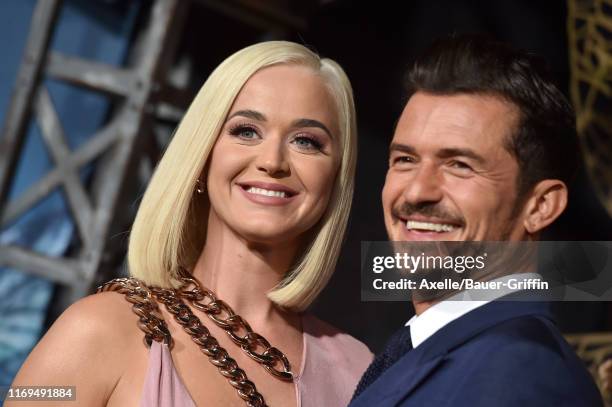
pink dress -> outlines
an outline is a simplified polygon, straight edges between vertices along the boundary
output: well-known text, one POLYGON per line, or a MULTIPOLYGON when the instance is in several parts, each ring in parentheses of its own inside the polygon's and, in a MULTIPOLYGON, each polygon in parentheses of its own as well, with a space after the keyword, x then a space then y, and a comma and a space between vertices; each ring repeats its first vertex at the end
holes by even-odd
MULTIPOLYGON (((303 315, 303 353, 300 373, 294 378, 295 391, 298 407, 345 407, 349 402, 360 377, 372 360, 373 355, 364 344, 347 334, 341 332, 311 315, 303 315)), ((184 385, 173 364, 170 349, 166 346, 154 341, 151 346, 149 354, 149 364, 145 379, 141 403, 141 407, 196 407, 195 403, 184 385)))

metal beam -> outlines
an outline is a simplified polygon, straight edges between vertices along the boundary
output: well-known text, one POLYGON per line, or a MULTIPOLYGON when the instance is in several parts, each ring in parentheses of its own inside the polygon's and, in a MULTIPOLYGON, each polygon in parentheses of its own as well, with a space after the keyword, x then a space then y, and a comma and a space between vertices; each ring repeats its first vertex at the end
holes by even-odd
POLYGON ((64 55, 58 52, 50 52, 47 58, 46 74, 56 79, 82 87, 112 95, 122 96, 125 97, 134 86, 134 76, 132 72, 128 70, 97 62, 88 61, 77 57, 64 55))
POLYGON ((92 240, 99 243, 98 249, 87 253, 91 258, 84 273, 92 280, 100 268, 108 237, 108 231, 113 228, 117 209, 125 206, 128 202, 121 202, 122 192, 127 184, 128 170, 136 171, 140 152, 134 151, 139 139, 150 135, 150 125, 154 111, 151 104, 153 95, 163 80, 167 67, 162 63, 169 63, 168 59, 164 57, 166 52, 172 52, 167 46, 173 26, 186 14, 180 10, 189 4, 183 0, 159 0, 154 3, 148 23, 139 40, 140 49, 133 63, 136 78, 136 86, 130 92, 121 120, 116 119, 119 132, 119 141, 96 173, 92 188, 92 194, 97 205, 92 226, 92 240))
POLYGON ((86 247, 91 244, 90 229, 92 218, 92 205, 82 184, 78 172, 79 167, 64 167, 64 163, 67 162, 71 154, 65 138, 64 132, 52 102, 49 94, 44 86, 40 86, 35 99, 35 103, 34 107, 43 138, 52 156, 56 166, 63 169, 62 183, 66 194, 69 206, 81 238, 86 247))
POLYGON ((81 263, 73 259, 49 257, 33 251, 14 246, 0 246, 0 267, 7 267, 17 269, 42 277, 49 279, 55 282, 67 285, 72 285, 84 280, 81 263))
POLYGON ((62 0, 49 0, 47 1, 38 1, 32 17, 30 32, 26 44, 26 48, 15 85, 0 137, 0 214, 7 198, 12 178, 24 138, 24 134, 27 128, 31 104, 30 101, 34 95, 37 86, 40 80, 40 76, 56 18, 62 0))
POLYGON ((0 219, 0 229, 3 229, 25 212, 46 196, 54 189, 60 186, 67 171, 71 172, 73 168, 79 168, 91 161, 104 152, 109 149, 116 140, 118 136, 116 124, 111 124, 101 130, 86 143, 68 157, 61 167, 56 167, 48 173, 36 183, 28 188, 22 195, 8 203, 4 210, 0 219))

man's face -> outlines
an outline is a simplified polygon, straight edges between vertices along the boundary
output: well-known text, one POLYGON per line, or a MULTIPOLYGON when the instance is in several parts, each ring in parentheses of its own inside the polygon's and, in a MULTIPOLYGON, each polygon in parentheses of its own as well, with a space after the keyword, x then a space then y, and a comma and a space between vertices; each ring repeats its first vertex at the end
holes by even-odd
POLYGON ((449 96, 428 94, 419 92, 411 97, 399 120, 390 149, 389 168, 382 194, 385 222, 390 241, 442 240, 446 241, 523 240, 526 234, 519 211, 514 211, 517 204, 517 180, 519 169, 517 161, 503 145, 517 125, 519 116, 517 108, 495 96, 461 94, 449 96))

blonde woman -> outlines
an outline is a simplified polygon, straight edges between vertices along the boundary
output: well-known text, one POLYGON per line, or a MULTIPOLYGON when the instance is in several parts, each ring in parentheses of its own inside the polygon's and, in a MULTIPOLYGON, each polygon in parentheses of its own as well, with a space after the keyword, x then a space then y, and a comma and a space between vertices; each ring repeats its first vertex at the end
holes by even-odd
POLYGON ((211 74, 186 113, 155 172, 141 203, 130 237, 128 256, 131 278, 108 283, 103 292, 78 301, 63 314, 34 349, 17 376, 13 385, 76 386, 76 406, 229 406, 250 405, 334 407, 347 404, 360 377, 372 358, 364 344, 303 312, 326 285, 335 267, 351 206, 356 155, 355 114, 350 84, 340 66, 295 43, 274 41, 253 45, 230 56, 211 74))

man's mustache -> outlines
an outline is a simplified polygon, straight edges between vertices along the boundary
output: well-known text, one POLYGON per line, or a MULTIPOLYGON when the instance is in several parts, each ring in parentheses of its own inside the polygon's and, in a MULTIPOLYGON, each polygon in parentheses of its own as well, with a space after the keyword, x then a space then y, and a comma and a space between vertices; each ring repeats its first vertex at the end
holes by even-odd
POLYGON ((419 215, 429 217, 434 217, 443 222, 446 222, 450 224, 461 225, 465 225, 465 220, 461 215, 455 214, 436 203, 423 202, 414 204, 409 202, 405 202, 397 207, 392 208, 392 215, 397 218, 407 218, 413 215, 419 215))

